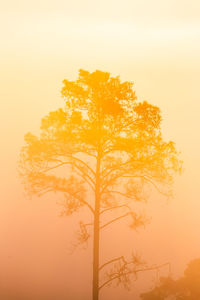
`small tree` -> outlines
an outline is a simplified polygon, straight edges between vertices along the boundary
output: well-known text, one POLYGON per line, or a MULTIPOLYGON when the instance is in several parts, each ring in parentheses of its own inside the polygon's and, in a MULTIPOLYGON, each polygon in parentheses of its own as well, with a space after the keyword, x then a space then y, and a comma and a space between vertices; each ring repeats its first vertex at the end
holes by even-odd
POLYGON ((175 280, 170 277, 166 277, 160 278, 160 282, 159 283, 155 288, 150 291, 146 293, 141 294, 141 299, 144 300, 165 300, 169 299, 180 300, 195 300, 200 299, 200 259, 193 259, 188 265, 184 272, 184 275, 179 279, 175 280))
POLYGON ((89 226, 93 226, 93 300, 98 300, 101 288, 114 281, 127 285, 131 274, 135 275, 143 269, 138 269, 140 263, 134 254, 131 261, 127 261, 124 256, 113 259, 101 265, 99 263, 99 252, 100 232, 106 227, 120 219, 130 216, 132 229, 145 224, 145 218, 136 212, 133 207, 135 201, 140 202, 148 192, 153 189, 166 196, 170 196, 170 188, 174 172, 181 168, 173 142, 164 142, 160 130, 161 117, 159 108, 145 102, 137 102, 132 82, 121 82, 119 77, 111 77, 109 73, 98 71, 92 73, 80 69, 78 79, 74 81, 63 80, 62 92, 65 102, 65 108, 50 113, 41 121, 41 136, 37 137, 28 132, 25 137, 26 144, 22 149, 20 167, 24 183, 28 192, 32 195, 40 196, 50 192, 63 193, 63 214, 69 215, 85 206, 92 215, 92 223, 80 223, 80 241, 87 241, 89 237, 89 226), (113 264, 104 282, 99 282, 99 275, 102 270, 113 264), (115 210, 117 214, 115 218, 105 221, 105 216, 115 210))

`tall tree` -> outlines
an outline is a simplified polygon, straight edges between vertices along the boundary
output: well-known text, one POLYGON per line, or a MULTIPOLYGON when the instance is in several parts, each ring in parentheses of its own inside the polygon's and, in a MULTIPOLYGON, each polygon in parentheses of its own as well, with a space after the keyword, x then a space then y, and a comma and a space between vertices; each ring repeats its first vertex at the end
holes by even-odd
POLYGON ((137 257, 133 255, 131 260, 127 261, 124 256, 113 259, 100 265, 99 260, 99 252, 100 232, 109 225, 123 218, 129 217, 132 221, 131 226, 135 228, 145 223, 145 218, 136 212, 133 206, 135 201, 140 202, 152 189, 166 196, 170 196, 173 173, 179 171, 180 165, 173 142, 163 142, 160 127, 161 118, 159 108, 144 102, 138 102, 133 89, 133 83, 128 81, 122 82, 119 77, 112 77, 109 73, 100 71, 90 72, 80 69, 77 81, 64 80, 61 92, 64 98, 65 104, 64 108, 50 113, 41 120, 41 133, 39 138, 29 132, 25 137, 26 145, 22 148, 20 166, 22 178, 28 192, 32 195, 43 195, 50 192, 63 193, 63 214, 68 215, 86 206, 92 215, 92 223, 80 223, 80 241, 86 241, 89 237, 89 225, 93 230, 93 300, 99 300, 99 291, 105 286, 114 281, 127 285, 131 274, 135 275, 142 270, 137 257), (112 265, 111 270, 107 272, 107 276, 104 282, 100 282, 98 274, 112 265), (113 217, 111 211, 116 211, 115 217, 108 220, 108 216, 113 217))

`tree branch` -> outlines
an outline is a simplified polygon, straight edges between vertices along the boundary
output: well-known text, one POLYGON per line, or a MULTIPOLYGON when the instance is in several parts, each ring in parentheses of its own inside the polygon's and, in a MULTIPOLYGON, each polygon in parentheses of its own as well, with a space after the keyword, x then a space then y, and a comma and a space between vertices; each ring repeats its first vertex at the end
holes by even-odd
POLYGON ((116 261, 123 260, 125 262, 124 256, 119 256, 121 257, 118 257, 109 261, 105 263, 99 267, 99 271, 105 267, 107 265, 116 261))
POLYGON ((151 184, 160 194, 166 197, 167 197, 171 196, 169 194, 164 192, 159 189, 159 188, 153 180, 147 175, 134 175, 136 174, 131 175, 127 174, 126 176, 126 172, 125 170, 124 174, 119 174, 114 176, 103 185, 101 192, 101 194, 105 193, 106 188, 113 182, 111 181, 114 181, 120 178, 140 178, 151 184))
POLYGON ((109 193, 107 194, 112 193, 117 194, 124 197, 128 199, 132 199, 131 200, 134 198, 128 195, 128 194, 117 191, 107 191, 105 192, 104 193, 104 194, 109 193))
POLYGON ((115 276, 111 278, 106 281, 100 286, 99 285, 99 290, 100 290, 105 286, 111 282, 116 279, 120 279, 123 275, 124 276, 132 274, 136 274, 140 272, 148 271, 157 270, 163 267, 168 265, 169 267, 170 265, 170 263, 166 263, 158 266, 151 267, 140 269, 131 270, 123 273, 118 274, 115 276))
MULTIPOLYGON (((55 159, 53 160, 61 163, 57 165, 43 170, 43 172, 46 172, 59 167, 67 164, 71 165, 75 167, 85 175, 92 183, 93 184, 95 184, 94 179, 79 166, 75 163, 70 161, 64 161, 57 159, 55 159)), ((92 174, 94 177, 95 175, 95 173, 89 165, 82 160, 69 154, 65 156, 75 161, 75 162, 83 164, 92 174)))
POLYGON ((125 214, 114 219, 113 219, 100 227, 100 229, 102 229, 114 222, 123 218, 127 216, 132 214, 133 213, 129 212, 125 214))
MULTIPOLYGON (((75 163, 71 162, 63 162, 60 160, 57 159, 53 161, 58 161, 61 163, 55 166, 44 169, 42 172, 47 172, 53 169, 55 169, 61 166, 66 165, 70 165, 74 167, 82 173, 81 176, 79 173, 78 175, 82 177, 90 186, 94 191, 95 189, 95 183, 94 181, 89 174, 88 174, 79 166, 75 163)), ((85 163, 79 159, 72 157, 75 159, 79 162, 81 162, 85 165, 95 174, 93 170, 85 163)))
POLYGON ((107 208, 101 211, 100 214, 102 214, 107 211, 114 209, 125 207, 129 209, 131 212, 131 209, 128 205, 124 204, 125 205, 114 206, 107 208))
POLYGON ((109 167, 105 168, 104 168, 103 172, 102 170, 103 176, 101 177, 105 178, 106 177, 114 171, 118 170, 116 171, 123 170, 124 172, 124 169, 120 169, 120 168, 129 164, 130 163, 131 163, 130 159, 129 161, 127 161, 123 163, 121 163, 112 167, 108 168, 109 167), (108 170, 107 174, 106 172, 105 174, 105 170, 108 170))
MULTIPOLYGON (((68 194, 72 197, 73 197, 88 207, 93 214, 94 214, 94 210, 90 204, 85 200, 77 196, 76 193, 70 193, 69 190, 63 189, 59 191, 64 192, 68 194)), ((56 190, 52 188, 50 188, 45 191, 41 191, 37 192, 38 196, 41 196, 49 192, 56 192, 56 190)), ((87 225, 89 225, 88 223, 87 225)))
POLYGON ((152 180, 153 179, 148 178, 150 177, 146 175, 133 175, 135 176, 128 175, 124 175, 120 177, 127 178, 141 178, 145 180, 147 182, 153 185, 156 190, 161 194, 164 196, 169 197, 169 194, 162 192, 159 188, 152 180))
POLYGON ((75 165, 72 163, 73 166, 76 167, 79 172, 81 172, 81 174, 77 173, 78 175, 79 176, 85 180, 92 189, 94 192, 95 190, 95 183, 87 173, 86 173, 80 168, 76 165, 75 165))
POLYGON ((41 171, 43 172, 47 172, 51 170, 55 169, 61 166, 69 164, 71 165, 71 162, 61 162, 61 163, 52 167, 47 168, 41 171))
POLYGON ((80 159, 76 157, 72 156, 69 157, 72 158, 72 159, 77 161, 78 162, 82 163, 85 167, 87 167, 90 172, 95 176, 95 173, 93 169, 86 163, 80 159))

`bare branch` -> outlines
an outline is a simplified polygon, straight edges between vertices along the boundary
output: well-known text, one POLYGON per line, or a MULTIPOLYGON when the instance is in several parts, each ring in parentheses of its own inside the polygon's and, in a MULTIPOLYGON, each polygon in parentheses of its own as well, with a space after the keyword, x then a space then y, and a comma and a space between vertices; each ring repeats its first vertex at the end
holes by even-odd
POLYGON ((99 285, 99 290, 100 290, 105 286, 116 279, 120 279, 123 275, 124 276, 132 274, 136 274, 140 272, 156 270, 158 270, 163 267, 165 266, 169 266, 170 269, 170 264, 169 262, 158 266, 154 266, 145 268, 138 269, 134 269, 123 273, 123 272, 118 274, 104 282, 100 287, 99 285))
POLYGON ((101 211, 100 214, 102 214, 107 211, 119 208, 125 207, 129 209, 131 212, 131 209, 128 205, 124 204, 125 205, 114 206, 107 208, 101 211))
POLYGON ((104 191, 104 194, 109 193, 107 194, 112 193, 117 194, 124 197, 132 200, 134 198, 125 193, 123 193, 119 191, 113 191, 115 190, 111 191, 110 190, 108 191, 104 191))
POLYGON ((133 213, 129 212, 125 214, 113 219, 100 227, 100 229, 102 229, 114 222, 123 218, 127 216, 132 214, 133 213))
POLYGON ((99 267, 99 271, 105 267, 106 266, 116 261, 123 260, 125 262, 124 256, 119 256, 121 257, 118 257, 109 261, 105 263, 99 267))

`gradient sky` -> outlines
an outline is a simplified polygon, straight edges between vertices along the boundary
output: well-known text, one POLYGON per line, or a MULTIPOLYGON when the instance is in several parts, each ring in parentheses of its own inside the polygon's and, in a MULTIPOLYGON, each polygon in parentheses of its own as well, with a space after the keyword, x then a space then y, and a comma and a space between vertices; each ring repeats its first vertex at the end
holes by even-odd
MULTIPOLYGON (((67 296, 72 300, 83 300, 83 295, 89 295, 91 278, 90 269, 90 248, 85 251, 78 251, 72 256, 68 256, 68 247, 76 227, 77 218, 63 219, 58 217, 59 210, 53 198, 27 200, 24 196, 22 187, 17 176, 17 161, 24 135, 27 131, 38 132, 41 118, 50 111, 63 105, 63 99, 59 96, 63 78, 75 79, 79 68, 93 71, 97 69, 110 72, 114 75, 120 75, 122 80, 134 80, 136 93, 139 99, 147 100, 161 108, 163 119, 163 133, 166 139, 175 141, 183 159, 185 171, 181 177, 176 179, 174 200, 167 204, 164 200, 152 199, 146 210, 153 220, 146 230, 136 234, 128 231, 121 222, 117 230, 121 232, 122 241, 109 241, 108 236, 104 241, 105 246, 104 257, 117 254, 112 249, 124 250, 129 255, 136 247, 150 263, 171 262, 173 272, 175 276, 180 276, 190 259, 200 257, 200 242, 199 238, 200 218, 200 201, 199 180, 200 158, 200 117, 200 93, 199 89, 200 67, 200 1, 187 1, 129 0, 119 1, 43 1, 30 1, 5 1, 1 4, 0 21, 1 44, 0 51, 0 74, 1 86, 0 93, 1 105, 0 114, 1 150, 0 163, 1 190, 0 231, 0 290, 18 295, 31 294, 34 299, 38 299, 39 295, 59 295, 59 300, 67 296), (81 278, 77 284, 76 278, 79 273, 81 278)), ((115 294, 115 300, 133 299, 134 289, 129 293, 120 288, 115 294)), ((102 300, 109 300, 113 290, 105 290, 102 294, 102 300)))

